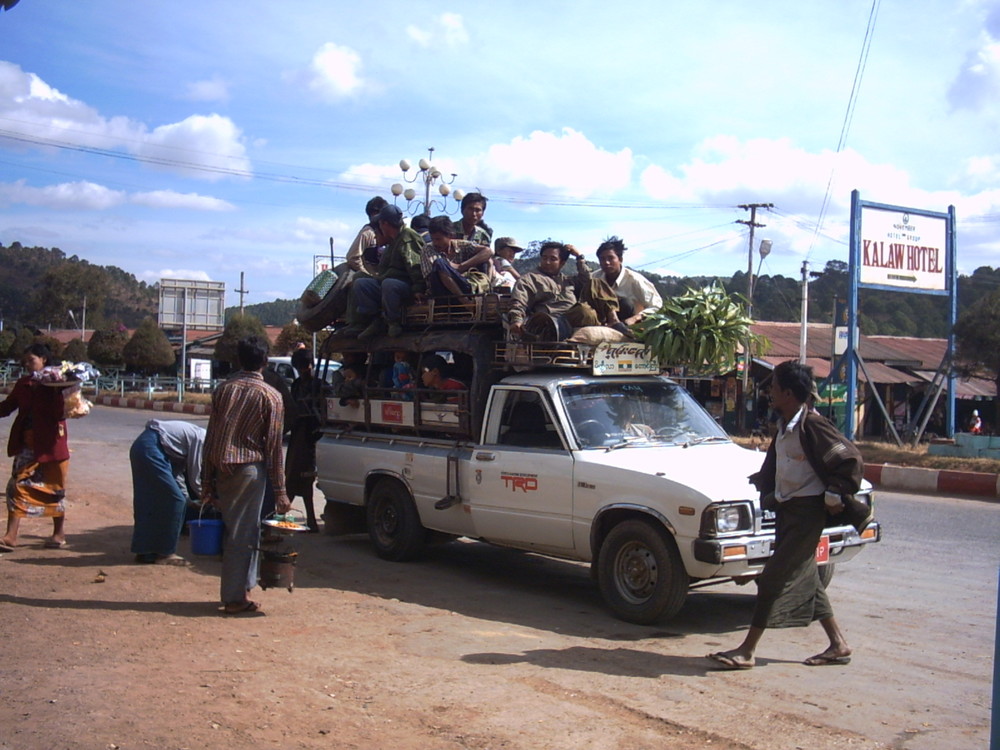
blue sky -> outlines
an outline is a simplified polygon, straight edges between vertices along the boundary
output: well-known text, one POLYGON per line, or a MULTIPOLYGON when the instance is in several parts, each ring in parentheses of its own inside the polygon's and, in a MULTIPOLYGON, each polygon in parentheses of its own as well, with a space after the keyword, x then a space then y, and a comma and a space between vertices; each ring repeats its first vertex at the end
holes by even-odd
POLYGON ((466 191, 481 189, 490 199, 486 217, 497 236, 512 235, 522 242, 551 237, 573 243, 590 255, 603 238, 616 233, 627 242, 626 265, 663 274, 728 276, 748 265, 744 203, 774 203, 774 211, 758 213, 758 236, 774 243, 761 273, 797 276, 803 259, 819 270, 829 260, 846 260, 850 191, 857 188, 866 200, 937 211, 957 206, 959 271, 1000 265, 1000 0, 924 0, 880 5, 844 148, 838 150, 873 0, 805 3, 794 0, 686 2, 507 2, 455 5, 297 0, 293 3, 223 0, 183 3, 124 0, 23 0, 0 18, 0 242, 55 247, 93 263, 120 267, 151 283, 163 278, 212 279, 234 291, 244 271, 248 304, 298 296, 311 279, 313 255, 343 254, 362 223, 364 202, 400 180, 399 159, 417 162, 434 146, 434 164, 466 191), (832 187, 822 227, 817 226, 828 184, 832 187))

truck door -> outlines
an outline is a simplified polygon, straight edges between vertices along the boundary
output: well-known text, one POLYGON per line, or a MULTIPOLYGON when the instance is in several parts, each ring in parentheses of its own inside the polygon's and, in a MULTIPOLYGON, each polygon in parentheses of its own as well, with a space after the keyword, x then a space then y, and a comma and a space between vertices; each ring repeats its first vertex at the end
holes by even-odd
POLYGON ((573 459, 546 397, 540 389, 498 386, 493 393, 491 407, 487 416, 486 440, 472 452, 470 465, 469 498, 473 523, 478 536, 491 541, 542 550, 555 551, 573 550, 572 516, 573 506, 573 459))

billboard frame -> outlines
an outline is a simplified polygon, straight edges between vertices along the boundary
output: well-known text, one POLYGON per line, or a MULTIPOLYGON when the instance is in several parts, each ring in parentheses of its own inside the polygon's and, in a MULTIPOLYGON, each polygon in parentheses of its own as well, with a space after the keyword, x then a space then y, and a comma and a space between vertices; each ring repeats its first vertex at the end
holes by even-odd
POLYGON ((954 329, 957 317, 956 213, 953 205, 949 206, 947 212, 938 212, 861 200, 859 191, 855 189, 851 194, 848 309, 848 342, 845 356, 847 363, 847 405, 846 422, 843 432, 848 439, 854 440, 856 414, 859 322, 858 293, 860 288, 905 293, 926 294, 949 297, 949 329, 945 357, 942 363, 948 362, 948 396, 946 400, 946 433, 949 438, 954 436, 955 396, 955 376, 952 365, 955 347, 954 329), (923 289, 861 282, 862 215, 865 208, 902 213, 936 219, 942 219, 945 223, 945 249, 944 289, 923 289))

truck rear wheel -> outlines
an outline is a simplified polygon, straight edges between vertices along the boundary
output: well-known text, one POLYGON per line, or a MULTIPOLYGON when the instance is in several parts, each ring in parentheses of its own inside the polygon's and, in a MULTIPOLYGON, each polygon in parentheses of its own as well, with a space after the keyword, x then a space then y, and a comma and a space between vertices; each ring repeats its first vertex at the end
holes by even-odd
POLYGON ((650 521, 633 519, 621 522, 610 531, 601 546, 598 564, 598 583, 605 602, 620 619, 637 624, 647 624, 674 616, 682 607, 686 597, 689 581, 679 554, 673 541, 650 521))
POLYGON ((379 557, 393 561, 406 561, 418 556, 425 546, 426 530, 420 523, 419 516, 409 492, 397 481, 384 479, 377 482, 370 493, 366 507, 366 519, 368 532, 379 557))

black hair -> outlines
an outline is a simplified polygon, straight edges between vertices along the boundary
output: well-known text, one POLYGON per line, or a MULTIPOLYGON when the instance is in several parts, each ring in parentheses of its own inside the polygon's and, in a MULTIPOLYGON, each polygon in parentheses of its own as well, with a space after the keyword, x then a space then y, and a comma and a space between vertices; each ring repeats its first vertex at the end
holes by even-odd
POLYGON ((772 387, 775 383, 784 390, 791 391, 796 400, 805 403, 811 400, 814 389, 813 371, 811 367, 792 360, 787 360, 774 367, 772 378, 772 387))
POLYGON ((269 343, 265 338, 258 336, 249 336, 238 341, 237 346, 237 356, 240 367, 246 371, 260 371, 267 360, 270 348, 269 343))
POLYGON ((568 247, 564 243, 550 240, 543 243, 539 250, 539 257, 546 251, 554 248, 557 249, 561 263, 565 263, 570 254, 568 247))
POLYGON ((485 196, 478 192, 472 192, 464 195, 462 198, 460 206, 463 211, 467 205, 477 202, 481 202, 483 205, 484 213, 487 205, 488 200, 485 196))
POLYGON ((49 366, 52 357, 52 353, 49 347, 45 344, 40 342, 36 342, 27 347, 22 354, 22 358, 30 354, 38 357, 42 360, 44 365, 49 366))
POLYGON ((599 260, 602 252, 611 249, 618 257, 621 260, 626 249, 623 241, 615 235, 607 238, 601 243, 597 249, 596 254, 599 260))
POLYGON ((388 204, 387 200, 380 196, 375 196, 366 203, 365 209, 367 217, 372 218, 379 213, 380 210, 388 204))
POLYGON ((441 356, 437 354, 430 354, 424 356, 420 364, 421 371, 425 370, 438 370, 443 376, 448 362, 441 356))
POLYGON ((410 228, 419 233, 423 233, 427 231, 432 220, 425 214, 421 213, 414 216, 410 222, 410 228))
POLYGON ((433 217, 429 222, 428 231, 431 234, 437 234, 446 235, 454 238, 455 234, 454 224, 448 216, 444 215, 433 217))
POLYGON ((312 351, 307 348, 301 348, 294 351, 291 356, 291 363, 293 368, 300 373, 313 365, 313 360, 312 351))

